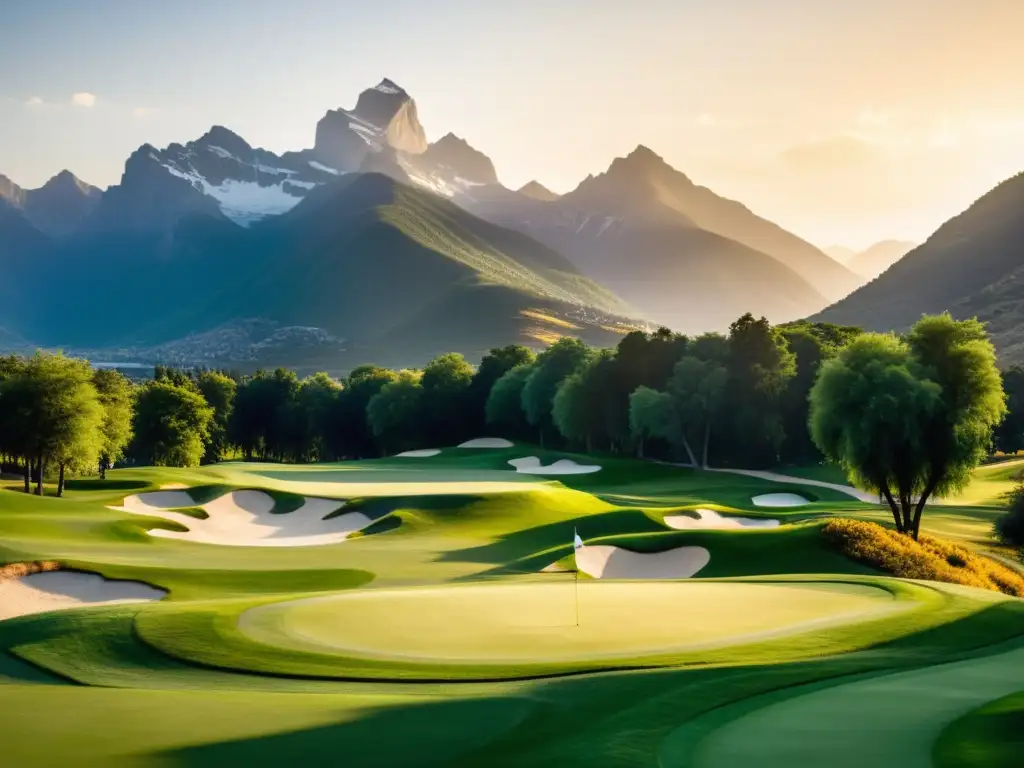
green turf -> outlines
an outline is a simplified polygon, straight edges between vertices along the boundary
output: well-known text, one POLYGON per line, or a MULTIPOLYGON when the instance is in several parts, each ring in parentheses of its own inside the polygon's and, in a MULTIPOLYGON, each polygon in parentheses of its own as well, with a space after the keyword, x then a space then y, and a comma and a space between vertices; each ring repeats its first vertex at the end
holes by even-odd
MULTIPOLYGON (((170 590, 165 602, 41 614, 0 623, 0 735, 3 759, 15 764, 184 765, 323 764, 445 766, 696 765, 722 729, 776 709, 760 706, 781 691, 807 693, 891 678, 948 661, 983 664, 995 645, 1024 634, 1024 602, 962 588, 908 583, 876 575, 821 545, 820 527, 832 514, 885 520, 888 512, 829 489, 799 485, 800 477, 835 481, 815 468, 794 470, 792 484, 604 456, 584 456, 518 445, 510 449, 446 449, 436 457, 297 466, 235 462, 189 470, 146 468, 113 470, 106 480, 72 480, 62 500, 0 489, 0 562, 49 559, 116 578, 141 580, 170 590), (197 507, 233 489, 262 489, 275 497, 274 513, 289 515, 307 494, 347 500, 342 512, 361 511, 375 521, 363 534, 330 546, 290 548, 224 547, 150 537, 145 529, 173 524, 111 510, 126 497, 172 484, 187 485, 197 507), (581 582, 581 636, 568 624, 575 586, 572 573, 539 573, 555 561, 570 565, 574 529, 590 544, 613 544, 646 553, 700 545, 711 553, 710 564, 690 583, 581 582), (779 528, 747 531, 672 531, 661 519, 699 508, 780 519, 779 528), (507 461, 525 456, 602 465, 598 473, 547 478, 516 473, 507 461), (894 613, 843 614, 850 584, 887 590, 894 613), (752 495, 796 492, 812 502, 794 509, 757 509, 752 495), (818 590, 790 604, 756 599, 757 589, 806 589, 818 590), (239 616, 257 617, 247 632, 239 628, 239 616)), ((929 508, 923 528, 986 548, 999 507, 989 502, 1010 467, 983 469, 977 503, 929 508)), ((844 717, 851 739, 870 741, 877 720, 858 709, 844 717)), ((915 743, 913 760, 927 755, 943 723, 930 722, 928 738, 915 743)), ((973 727, 974 740, 998 746, 1006 729, 973 727)), ((849 712, 834 700, 821 713, 849 712)), ((981 697, 954 717, 989 701, 981 697)))
POLYGON ((952 723, 943 730, 936 744, 934 755, 936 768, 1014 768, 1020 765, 1024 749, 1024 690, 976 709, 952 723))

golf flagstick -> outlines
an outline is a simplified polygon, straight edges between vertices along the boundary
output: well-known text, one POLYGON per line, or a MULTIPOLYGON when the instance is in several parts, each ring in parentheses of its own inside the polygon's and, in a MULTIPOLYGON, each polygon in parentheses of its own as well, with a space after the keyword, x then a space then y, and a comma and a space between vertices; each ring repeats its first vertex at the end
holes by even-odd
POLYGON ((574 552, 574 580, 575 606, 576 626, 580 625, 579 616, 579 602, 578 581, 579 567, 577 557, 579 551, 584 545, 582 540, 579 536, 574 526, 574 536, 573 540, 574 552))

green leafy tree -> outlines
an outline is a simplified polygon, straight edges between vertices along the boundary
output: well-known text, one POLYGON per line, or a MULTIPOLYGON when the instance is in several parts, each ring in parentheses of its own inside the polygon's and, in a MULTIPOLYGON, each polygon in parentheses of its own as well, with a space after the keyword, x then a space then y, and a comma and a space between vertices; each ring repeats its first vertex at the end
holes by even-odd
POLYGON ((474 368, 459 353, 448 353, 431 360, 424 369, 421 377, 422 399, 422 413, 418 420, 424 441, 432 445, 447 445, 456 444, 468 438, 473 420, 469 407, 468 397, 474 374, 474 368))
POLYGON ((552 411, 553 424, 566 439, 585 446, 587 451, 592 451, 599 442, 606 446, 628 441, 630 437, 628 421, 628 399, 620 404, 611 384, 617 372, 616 351, 609 349, 597 351, 580 369, 563 380, 556 393, 552 411))
POLYGON ((0 456, 22 462, 25 494, 30 492, 34 438, 35 434, 31 421, 32 416, 33 394, 31 384, 25 374, 25 364, 23 359, 14 355, 0 357, 0 456))
POLYGON ((500 429, 503 434, 513 438, 526 439, 531 436, 532 427, 527 420, 522 404, 522 392, 534 369, 534 364, 523 364, 509 370, 495 382, 489 394, 485 409, 486 425, 500 429))
POLYGON ((917 537, 924 508, 932 494, 951 494, 964 487, 991 444, 993 431, 1006 410, 993 348, 981 324, 974 320, 958 321, 943 315, 922 318, 903 339, 881 334, 866 334, 855 339, 834 359, 824 364, 811 393, 811 435, 827 458, 842 465, 857 486, 880 493, 890 507, 897 530, 917 537))
POLYGON ((675 423, 676 414, 670 395, 645 386, 640 386, 629 397, 629 417, 631 430, 639 458, 644 458, 646 445, 651 438, 671 440, 677 430, 675 423))
POLYGON ((378 447, 367 418, 368 403, 387 384, 397 379, 398 374, 394 371, 374 365, 362 365, 352 370, 344 382, 342 391, 337 398, 330 419, 329 450, 333 456, 360 458, 379 455, 378 447))
POLYGON ((195 380, 197 388, 213 411, 214 415, 210 425, 210 434, 204 452, 202 463, 215 463, 221 461, 228 453, 231 443, 229 436, 229 424, 234 405, 238 384, 234 379, 220 372, 212 371, 205 371, 198 374, 195 380))
POLYGON ((668 390, 677 413, 680 433, 679 438, 692 462, 697 467, 697 461, 688 439, 689 435, 702 434, 702 458, 700 465, 707 468, 712 430, 720 418, 725 401, 729 373, 724 365, 711 359, 707 361, 688 355, 678 361, 668 385, 668 390))
POLYGON ((295 406, 299 387, 299 382, 295 372, 279 368, 272 372, 260 371, 240 383, 236 393, 234 407, 228 419, 228 431, 232 442, 239 446, 246 458, 258 457, 262 460, 271 459, 282 460, 294 456, 301 448, 301 438, 304 431, 304 424, 299 417, 295 406))
POLYGON ((342 385, 325 373, 319 372, 301 381, 296 400, 297 419, 302 433, 299 448, 299 459, 305 462, 326 460, 333 457, 331 453, 331 443, 332 415, 336 409, 336 403, 342 392, 342 385))
POLYGON ((101 428, 102 442, 98 463, 100 479, 106 478, 106 471, 122 458, 124 450, 131 439, 134 398, 134 387, 128 378, 113 369, 99 369, 93 372, 92 382, 97 391, 103 411, 103 419, 101 428))
POLYGON ((558 387, 564 379, 583 366, 594 353, 583 341, 564 336, 539 355, 532 372, 522 391, 522 406, 528 422, 537 428, 542 446, 546 435, 553 430, 552 414, 553 403, 558 387))
POLYGON ((1002 371, 1003 387, 1006 396, 1007 414, 1003 421, 996 430, 995 437, 995 444, 998 449, 1009 454, 1015 453, 1019 450, 1024 449, 1024 368, 1017 365, 1002 371))
POLYGON ((513 368, 533 363, 536 357, 533 351, 523 345, 510 345, 493 349, 482 359, 473 376, 466 398, 466 409, 471 431, 475 434, 481 432, 487 423, 486 408, 491 391, 498 380, 513 368))
POLYGON ((131 451, 143 463, 157 466, 188 467, 199 465, 209 439, 214 410, 194 387, 176 385, 170 379, 152 380, 137 393, 133 426, 134 434, 131 451))
POLYGON ((765 318, 755 319, 749 312, 730 326, 728 359, 726 363, 729 383, 725 408, 732 417, 731 433, 727 445, 728 452, 735 461, 766 465, 777 464, 785 437, 781 398, 789 381, 796 373, 794 354, 789 351, 785 338, 765 318))
POLYGON ((62 496, 65 475, 68 470, 77 471, 96 466, 102 445, 103 408, 92 380, 92 370, 86 361, 43 353, 38 353, 25 361, 6 390, 15 408, 15 426, 22 441, 21 449, 35 464, 37 475, 36 494, 43 495, 43 479, 47 468, 56 464, 59 474, 57 493, 62 496))
POLYGON ((416 446, 420 439, 416 425, 421 415, 423 391, 421 384, 422 375, 421 371, 403 370, 398 372, 396 379, 386 384, 370 400, 367 407, 367 420, 374 435, 378 440, 384 453, 405 450, 416 446))

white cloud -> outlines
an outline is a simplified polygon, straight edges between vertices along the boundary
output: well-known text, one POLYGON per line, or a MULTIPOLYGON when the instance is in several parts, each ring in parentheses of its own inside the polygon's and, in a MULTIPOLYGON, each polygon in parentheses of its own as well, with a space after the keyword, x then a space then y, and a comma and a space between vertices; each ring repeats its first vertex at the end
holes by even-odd
POLYGON ((86 107, 93 107, 98 99, 94 94, 86 92, 77 92, 72 95, 71 100, 71 104, 75 106, 86 107))
POLYGON ((44 103, 42 98, 37 96, 33 96, 25 101, 25 105, 31 107, 40 106, 44 103))

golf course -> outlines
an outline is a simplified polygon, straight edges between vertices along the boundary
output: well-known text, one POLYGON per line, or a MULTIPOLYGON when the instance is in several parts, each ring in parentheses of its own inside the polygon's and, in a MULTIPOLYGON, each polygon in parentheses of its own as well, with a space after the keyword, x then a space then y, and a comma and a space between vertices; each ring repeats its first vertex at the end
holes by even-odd
MULTIPOLYGON (((552 766, 848 766, 1012 765, 1012 725, 1024 686, 1024 601, 1002 592, 888 575, 835 549, 822 531, 834 518, 881 522, 889 512, 814 469, 764 477, 608 456, 564 453, 496 438, 378 459, 311 464, 225 462, 187 469, 113 469, 102 479, 68 480, 62 498, 21 494, 14 479, 0 493, 0 658, 0 698, 4 764, 165 765, 552 766)), ((922 530, 983 553, 1009 466, 980 468, 961 499, 946 499, 926 517, 922 530)))

